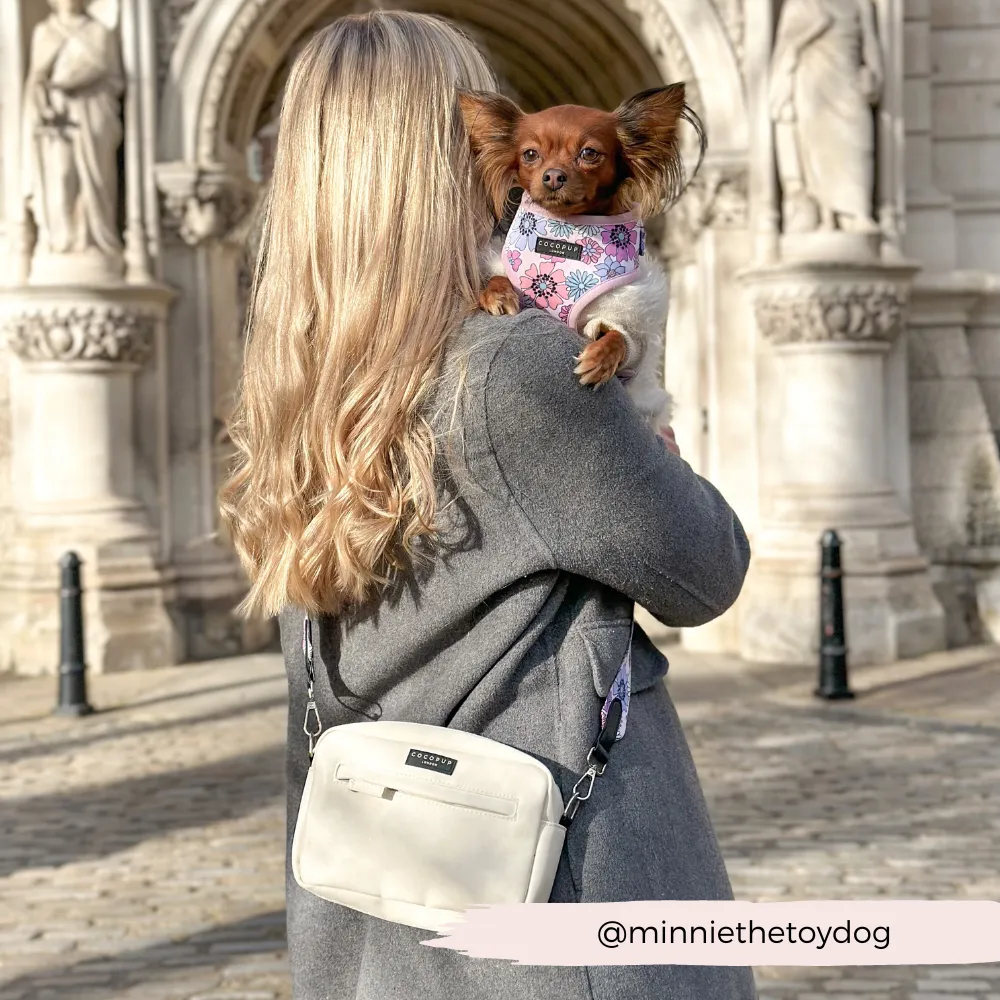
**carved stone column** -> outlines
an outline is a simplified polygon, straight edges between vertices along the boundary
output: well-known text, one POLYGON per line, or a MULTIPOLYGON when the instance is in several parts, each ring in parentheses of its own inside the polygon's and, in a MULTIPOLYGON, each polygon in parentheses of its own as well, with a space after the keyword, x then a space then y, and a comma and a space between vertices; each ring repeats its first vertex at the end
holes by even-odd
MULTIPOLYGON (((745 333, 744 303, 734 277, 752 256, 752 239, 748 216, 748 169, 744 158, 715 157, 708 160, 677 206, 667 215, 668 249, 671 266, 671 306, 666 339, 666 385, 676 399, 674 429, 683 455, 693 468, 717 485, 738 512, 748 532, 753 533, 757 519, 756 426, 746 415, 755 413, 755 344, 745 333)), ((734 611, 695 629, 682 630, 683 646, 694 651, 732 654, 738 650, 738 620, 734 611)))
POLYGON ((218 165, 206 167, 186 162, 157 164, 157 182, 162 201, 164 275, 169 282, 185 291, 171 315, 169 370, 171 388, 170 423, 172 476, 171 559, 176 578, 176 606, 190 660, 255 651, 270 642, 273 636, 272 622, 240 619, 233 612, 248 587, 233 550, 219 536, 218 491, 230 462, 232 449, 226 438, 226 428, 241 367, 243 309, 239 299, 243 256, 236 230, 251 208, 258 190, 247 178, 218 165))
POLYGON ((741 655, 756 661, 814 663, 818 649, 819 539, 823 529, 836 528, 844 540, 845 598, 850 659, 855 664, 886 662, 944 647, 944 614, 931 588, 927 562, 916 541, 907 495, 900 495, 893 472, 894 421, 906 420, 905 413, 893 418, 887 358, 902 328, 914 266, 902 264, 814 262, 777 264, 742 274, 765 342, 761 388, 762 513, 750 579, 742 602, 741 655))
POLYGON ((65 549, 74 548, 84 561, 85 615, 88 664, 96 672, 169 665, 177 661, 176 632, 166 608, 172 597, 170 576, 162 566, 160 539, 138 494, 133 396, 135 374, 153 357, 173 293, 163 285, 107 285, 8 289, 0 296, 0 320, 15 368, 12 381, 14 533, 0 576, 2 667, 24 673, 50 672, 57 666, 58 601, 56 562, 65 549))

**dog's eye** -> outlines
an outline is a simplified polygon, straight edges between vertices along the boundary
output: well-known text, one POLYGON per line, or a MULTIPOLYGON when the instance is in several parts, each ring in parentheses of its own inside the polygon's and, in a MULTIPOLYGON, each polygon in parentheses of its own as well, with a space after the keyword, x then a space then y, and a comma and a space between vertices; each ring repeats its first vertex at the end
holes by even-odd
POLYGON ((580 153, 580 158, 587 162, 594 162, 598 160, 602 154, 597 150, 591 147, 585 147, 580 153))
POLYGON ((539 155, 538 151, 534 149, 527 149, 522 154, 522 159, 526 162, 530 163, 536 161, 539 155))

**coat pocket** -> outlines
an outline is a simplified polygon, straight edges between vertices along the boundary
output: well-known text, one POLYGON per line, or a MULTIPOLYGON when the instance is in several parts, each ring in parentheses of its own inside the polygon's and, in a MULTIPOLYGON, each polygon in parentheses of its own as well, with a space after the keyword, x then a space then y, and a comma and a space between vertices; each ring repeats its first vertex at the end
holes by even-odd
MULTIPOLYGON (((627 650, 632 622, 630 618, 594 622, 580 627, 590 662, 595 691, 602 698, 606 697, 619 670, 627 650)), ((666 675, 669 665, 668 660, 652 643, 637 623, 633 633, 631 693, 635 694, 651 687, 666 675)))

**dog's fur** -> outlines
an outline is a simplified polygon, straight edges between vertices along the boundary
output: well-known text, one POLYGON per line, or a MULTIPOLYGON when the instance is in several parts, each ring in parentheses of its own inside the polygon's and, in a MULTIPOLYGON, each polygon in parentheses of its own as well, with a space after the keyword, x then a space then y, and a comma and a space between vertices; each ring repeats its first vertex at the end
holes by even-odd
MULTIPOLYGON (((520 186, 547 212, 560 217, 623 214, 638 206, 637 216, 644 221, 671 203, 683 189, 683 169, 677 136, 681 119, 696 126, 704 153, 704 132, 697 117, 686 104, 683 83, 637 93, 612 113, 573 105, 563 105, 526 115, 513 102, 497 94, 460 92, 459 101, 465 126, 480 171, 499 218, 503 216, 511 187, 520 186)), ((577 360, 576 372, 584 384, 597 387, 611 379, 624 366, 635 373, 626 387, 638 407, 655 426, 670 420, 672 401, 661 385, 658 372, 669 301, 668 279, 660 264, 647 254, 640 259, 638 275, 631 283, 606 291, 583 309, 578 326, 587 343, 577 360)), ((520 297, 505 275, 501 256, 502 238, 492 242, 484 265, 491 277, 480 297, 480 307, 495 315, 520 311, 520 297)))

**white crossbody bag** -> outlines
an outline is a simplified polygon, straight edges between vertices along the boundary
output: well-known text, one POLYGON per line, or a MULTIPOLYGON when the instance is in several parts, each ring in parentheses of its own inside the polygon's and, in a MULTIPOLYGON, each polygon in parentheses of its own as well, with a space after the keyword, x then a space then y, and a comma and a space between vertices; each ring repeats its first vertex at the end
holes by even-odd
POLYGON ((372 721, 339 725, 323 731, 314 696, 315 674, 311 623, 307 616, 302 630, 308 684, 308 698, 304 723, 311 761, 293 835, 291 858, 293 878, 304 889, 324 899, 387 920, 429 930, 438 930, 474 905, 548 902, 568 827, 581 804, 589 798, 596 777, 604 773, 612 747, 625 733, 631 680, 631 639, 617 676, 601 710, 599 734, 587 757, 587 768, 565 803, 550 770, 533 756, 502 743, 456 729, 395 721, 372 721))

